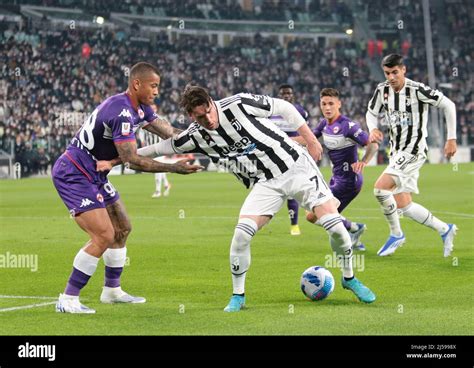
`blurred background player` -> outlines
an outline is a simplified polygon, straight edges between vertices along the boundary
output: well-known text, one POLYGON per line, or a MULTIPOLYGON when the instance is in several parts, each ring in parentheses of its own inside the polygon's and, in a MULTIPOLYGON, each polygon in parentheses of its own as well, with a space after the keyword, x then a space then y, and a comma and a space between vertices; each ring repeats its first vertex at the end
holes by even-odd
MULTIPOLYGON (((279 86, 279 91, 278 96, 280 98, 293 104, 293 105, 308 123, 309 116, 308 112, 300 105, 294 102, 294 91, 293 86, 287 84, 283 84, 279 86)), ((287 206, 291 224, 290 231, 290 235, 300 235, 301 233, 298 223, 298 219, 299 205, 297 201, 292 198, 287 199, 287 206)), ((280 115, 276 115, 269 118, 274 123, 283 131, 290 137, 295 137, 299 136, 298 132, 280 115)))
MULTIPOLYGON (((158 198, 162 196, 168 196, 171 188, 171 185, 168 180, 166 172, 154 173, 155 185, 155 190, 153 194, 152 193, 152 198, 158 198), (164 189, 162 193, 162 188, 164 189)), ((159 142, 160 137, 154 134, 151 134, 145 131, 144 147, 145 146, 151 145, 159 142)), ((177 160, 170 160, 165 156, 154 158, 155 162, 156 161, 164 163, 173 163, 177 160)), ((157 99, 152 106, 153 111, 158 115, 159 107, 157 99)))
MULTIPOLYGON (((341 101, 339 97, 339 91, 333 88, 323 88, 320 93, 320 103, 321 111, 324 117, 313 131, 317 138, 322 137, 323 144, 328 150, 328 155, 333 166, 332 175, 329 185, 333 194, 340 202, 338 209, 340 214, 359 193, 362 187, 363 181, 362 170, 377 152, 378 144, 368 144, 368 134, 362 129, 358 123, 341 114, 341 101), (358 161, 357 145, 367 146, 364 157, 358 161)), ((350 235, 354 249, 364 251, 365 247, 360 241, 360 237, 366 228, 365 224, 352 222, 344 218, 343 223, 350 235)), ((312 213, 307 213, 307 220, 313 223, 317 220, 312 213)))
POLYGON ((390 229, 390 235, 387 241, 378 251, 378 256, 386 256, 394 253, 406 241, 400 225, 399 213, 437 231, 440 235, 444 246, 444 257, 448 257, 452 253, 454 237, 457 229, 456 224, 448 224, 438 219, 427 209, 412 201, 412 193, 419 193, 417 183, 419 172, 427 157, 428 147, 426 140, 428 133, 428 114, 430 105, 443 110, 445 115, 447 130, 447 137, 444 149, 445 156, 449 159, 457 152, 456 135, 456 105, 440 91, 432 89, 422 83, 416 82, 405 77, 406 69, 402 56, 397 54, 390 54, 383 58, 381 64, 386 80, 378 85, 369 103, 366 118, 370 133, 370 142, 382 142, 383 134, 377 127, 378 122, 377 115, 384 111, 389 130, 390 144, 390 160, 388 166, 375 183, 374 194, 380 204, 390 229))
POLYGON ((60 296, 56 304, 56 311, 66 313, 94 313, 96 311, 80 303, 79 294, 96 270, 100 256, 105 262, 105 283, 100 298, 101 303, 144 303, 147 299, 127 294, 121 287, 121 276, 125 264, 127 251, 126 242, 131 230, 131 225, 124 205, 118 193, 107 178, 108 170, 103 171, 103 160, 111 160, 118 159, 131 169, 150 172, 170 171, 185 174, 194 172, 201 167, 189 164, 184 160, 172 165, 159 163, 149 158, 138 155, 135 131, 140 127, 166 138, 178 132, 166 121, 158 118, 150 106, 158 94, 160 81, 160 73, 152 64, 141 62, 134 65, 130 70, 127 90, 122 93, 109 97, 94 110, 76 134, 65 151, 56 162, 52 171, 53 182, 61 198, 79 227, 90 235, 90 239, 77 254, 73 262, 73 269, 64 291, 60 296))

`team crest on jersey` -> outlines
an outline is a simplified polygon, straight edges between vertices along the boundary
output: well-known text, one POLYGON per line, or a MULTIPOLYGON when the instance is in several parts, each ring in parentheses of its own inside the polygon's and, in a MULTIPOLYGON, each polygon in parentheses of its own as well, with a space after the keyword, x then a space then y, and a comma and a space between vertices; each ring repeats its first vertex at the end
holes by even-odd
POLYGON ((125 117, 130 118, 132 117, 130 112, 129 110, 124 108, 118 116, 119 117, 125 117))
POLYGON ((130 135, 131 129, 131 127, 130 122, 123 122, 121 132, 123 136, 127 136, 130 135))
POLYGON ((336 134, 338 133, 340 129, 339 130, 339 126, 338 128, 337 126, 333 128, 333 133, 336 134))
POLYGON ((238 122, 238 120, 234 118, 231 122, 231 124, 234 128, 236 131, 240 131, 242 129, 242 125, 238 122))
POLYGON ((142 109, 138 109, 138 114, 141 120, 142 119, 144 118, 144 113, 142 109))
POLYGON ((99 192, 96 197, 98 201, 98 202, 103 203, 104 199, 103 197, 99 192))

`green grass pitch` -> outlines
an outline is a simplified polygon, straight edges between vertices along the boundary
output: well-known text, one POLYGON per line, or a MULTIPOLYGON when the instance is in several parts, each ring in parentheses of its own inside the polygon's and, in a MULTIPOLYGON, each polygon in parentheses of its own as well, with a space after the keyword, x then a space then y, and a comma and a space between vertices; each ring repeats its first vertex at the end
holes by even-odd
MULTIPOLYGON (((96 315, 75 315, 55 313, 53 304, 22 309, 7 309, 52 302, 63 289, 71 270, 73 257, 88 238, 70 218, 49 179, 0 180, 0 256, 26 254, 38 256, 38 270, 0 266, 0 335, 327 335, 469 335, 474 331, 473 315, 474 255, 473 247, 474 203, 474 164, 424 165, 419 182, 421 194, 414 198, 444 221, 456 223, 459 228, 452 257, 445 259, 439 234, 408 219, 401 219, 408 242, 391 257, 377 257, 376 253, 388 235, 388 227, 372 194, 373 183, 384 167, 367 167, 363 191, 344 213, 348 218, 368 224, 363 239, 367 248, 355 274, 377 294, 377 301, 370 305, 361 304, 351 292, 341 288, 339 268, 330 268, 336 280, 335 292, 324 302, 311 302, 304 297, 299 286, 300 274, 311 265, 324 265, 331 251, 326 233, 320 228, 304 222, 304 211, 300 210, 302 236, 290 236, 286 206, 252 241, 252 264, 247 277, 247 308, 239 313, 229 314, 222 312, 232 292, 228 257, 230 242, 239 211, 247 192, 232 175, 219 173, 201 173, 189 176, 169 175, 173 188, 168 198, 151 199, 154 182, 152 174, 111 177, 111 181, 119 191, 131 217, 133 229, 128 241, 129 265, 125 267, 121 283, 125 291, 148 298, 144 305, 103 305, 98 301, 104 276, 103 261, 81 295, 83 303, 97 310, 96 315), (44 298, 8 298, 4 296, 28 296, 44 298)), ((325 168, 322 173, 329 179, 329 169, 325 168)))

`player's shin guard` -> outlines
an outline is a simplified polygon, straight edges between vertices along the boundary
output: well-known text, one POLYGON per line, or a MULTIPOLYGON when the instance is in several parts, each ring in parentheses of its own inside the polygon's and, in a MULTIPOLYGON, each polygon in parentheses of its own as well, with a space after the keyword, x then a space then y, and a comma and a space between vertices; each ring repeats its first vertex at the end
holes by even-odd
POLYGON ((397 205, 392 192, 388 190, 374 188, 374 194, 380 204, 381 208, 386 219, 389 225, 391 235, 398 236, 402 235, 400 224, 399 215, 397 209, 397 205))
POLYGON ((318 222, 322 225, 328 234, 329 234, 331 247, 338 257, 342 262, 342 270, 344 278, 349 279, 354 277, 352 262, 352 247, 350 235, 343 224, 341 216, 338 214, 328 214, 321 217, 318 222))
POLYGON ((90 278, 96 270, 99 258, 93 256, 81 249, 76 256, 73 263, 73 269, 68 281, 64 294, 74 296, 78 296, 82 288, 86 285, 90 278))
POLYGON ((230 266, 232 275, 233 289, 233 294, 244 294, 245 290, 245 281, 246 273, 250 265, 251 260, 250 249, 250 244, 252 237, 256 234, 258 227, 256 223, 252 219, 246 218, 241 218, 236 226, 230 249, 230 266))
POLYGON ((105 267, 105 287, 115 288, 120 286, 120 277, 122 273, 124 265, 125 265, 127 248, 123 247, 114 249, 109 247, 102 255, 104 261, 105 267))
POLYGON ((421 224, 429 227, 437 231, 441 235, 447 232, 449 228, 447 224, 432 215, 432 213, 421 205, 412 202, 407 206, 399 210, 407 217, 421 224))

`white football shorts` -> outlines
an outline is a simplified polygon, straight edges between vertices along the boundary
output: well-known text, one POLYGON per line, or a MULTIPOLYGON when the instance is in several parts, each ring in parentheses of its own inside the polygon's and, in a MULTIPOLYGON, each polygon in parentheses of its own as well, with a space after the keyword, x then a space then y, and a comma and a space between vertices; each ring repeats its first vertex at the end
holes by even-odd
POLYGON ((280 209, 287 198, 293 198, 298 202, 300 206, 311 212, 313 208, 329 200, 334 200, 336 204, 336 209, 339 205, 338 201, 333 195, 325 181, 315 162, 308 153, 302 152, 296 162, 289 170, 282 174, 267 181, 259 182, 254 186, 244 202, 240 212, 240 216, 249 215, 256 216, 265 215, 274 216, 280 209))
POLYGON ((426 155, 422 153, 414 155, 403 151, 399 151, 390 158, 388 167, 384 171, 383 173, 390 175, 395 179, 396 187, 393 192, 394 194, 403 193, 413 193, 418 194, 419 192, 417 183, 420 169, 426 160, 426 155))

